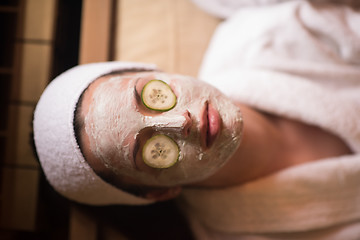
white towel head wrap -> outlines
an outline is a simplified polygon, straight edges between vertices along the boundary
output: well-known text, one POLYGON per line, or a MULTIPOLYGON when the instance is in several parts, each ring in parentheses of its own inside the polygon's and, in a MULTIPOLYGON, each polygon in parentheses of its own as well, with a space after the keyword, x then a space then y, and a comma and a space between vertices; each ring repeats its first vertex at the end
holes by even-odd
POLYGON ((72 200, 82 203, 96 205, 119 204, 144 204, 152 202, 150 201, 127 193, 109 184, 96 175, 84 158, 76 141, 73 124, 74 112, 79 98, 84 90, 95 80, 99 77, 113 72, 138 69, 143 70, 156 70, 155 65, 149 64, 125 62, 105 62, 77 66, 61 74, 50 83, 42 95, 35 109, 33 125, 35 145, 41 165, 48 181, 59 193, 72 200))

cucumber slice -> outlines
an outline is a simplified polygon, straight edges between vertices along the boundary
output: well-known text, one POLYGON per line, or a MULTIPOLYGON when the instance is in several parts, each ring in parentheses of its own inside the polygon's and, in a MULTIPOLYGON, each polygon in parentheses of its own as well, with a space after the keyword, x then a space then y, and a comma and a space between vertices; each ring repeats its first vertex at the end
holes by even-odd
POLYGON ((160 134, 152 137, 146 142, 144 146, 142 151, 143 161, 149 166, 155 168, 168 168, 174 165, 177 161, 179 157, 179 149, 177 144, 169 137, 165 135, 160 134))
POLYGON ((148 108, 152 110, 161 111, 167 111, 173 108, 176 104, 176 96, 171 89, 168 84, 160 80, 155 79, 150 81, 143 87, 141 94, 141 98, 144 105, 148 108))

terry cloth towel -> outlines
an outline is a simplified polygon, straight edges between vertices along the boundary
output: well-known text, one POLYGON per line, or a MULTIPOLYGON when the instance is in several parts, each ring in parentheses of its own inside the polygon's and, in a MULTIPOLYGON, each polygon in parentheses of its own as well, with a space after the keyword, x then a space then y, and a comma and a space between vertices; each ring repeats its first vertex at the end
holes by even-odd
MULTIPOLYGON (((196 5, 202 9, 210 14, 215 16, 219 18, 225 19, 233 15, 239 8, 252 7, 260 7, 267 6, 275 4, 288 2, 294 0, 192 0, 196 5)), ((355 8, 360 8, 360 2, 357 0, 311 0, 311 2, 316 3, 327 3, 332 2, 338 4, 345 4, 351 6, 355 8)))
POLYGON ((84 158, 75 138, 73 122, 76 105, 81 94, 88 86, 88 85, 99 77, 110 73, 128 70, 155 70, 156 66, 151 64, 147 64, 127 62, 105 62, 77 66, 61 74, 50 83, 42 95, 35 109, 33 125, 34 125, 34 137, 36 148, 42 168, 50 184, 61 194, 70 199, 81 203, 97 205, 118 204, 146 204, 151 202, 151 201, 129 194, 109 184, 96 175, 84 158))
POLYGON ((211 42, 200 72, 200 78, 212 84, 234 99, 258 109, 318 126, 342 138, 354 152, 350 155, 331 158, 289 168, 272 175, 241 186, 219 190, 187 190, 183 196, 184 207, 191 221, 193 228, 199 239, 235 239, 243 234, 267 234, 268 238, 244 238, 248 239, 360 239, 360 27, 360 13, 346 6, 336 5, 319 5, 303 1, 291 1, 286 3, 259 8, 251 7, 239 10, 218 28, 211 42), (304 234, 290 235, 295 232, 304 234))

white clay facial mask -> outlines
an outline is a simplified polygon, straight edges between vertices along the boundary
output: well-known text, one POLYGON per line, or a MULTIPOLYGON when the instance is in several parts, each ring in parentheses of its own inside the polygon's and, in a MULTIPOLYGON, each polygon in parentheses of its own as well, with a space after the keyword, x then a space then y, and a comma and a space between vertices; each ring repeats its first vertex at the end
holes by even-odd
POLYGON ((89 109, 85 117, 85 131, 89 138, 91 151, 104 165, 116 174, 126 175, 136 179, 142 184, 156 186, 171 186, 199 181, 208 177, 218 170, 231 156, 240 144, 242 129, 242 119, 239 109, 225 96, 216 89, 205 83, 189 77, 155 72, 147 72, 127 76, 111 77, 100 83, 93 92, 89 109), (158 98, 164 100, 170 98, 169 102, 158 103, 144 102, 144 98, 161 88, 164 95, 158 98), (153 79, 160 80, 158 85, 150 85, 153 79), (164 150, 169 151, 171 154, 162 154, 164 150), (155 161, 160 157, 162 161, 155 161), (157 156, 155 151, 159 151, 157 156))

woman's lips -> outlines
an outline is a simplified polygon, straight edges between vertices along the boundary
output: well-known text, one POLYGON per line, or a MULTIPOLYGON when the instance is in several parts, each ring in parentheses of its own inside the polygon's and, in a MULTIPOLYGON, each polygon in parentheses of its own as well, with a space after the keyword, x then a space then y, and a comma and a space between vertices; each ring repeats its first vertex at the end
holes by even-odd
POLYGON ((217 110, 210 104, 208 106, 208 122, 207 141, 207 145, 208 147, 212 145, 212 144, 215 140, 220 132, 221 121, 220 116, 217 110))
POLYGON ((203 149, 207 149, 212 145, 219 134, 221 130, 221 121, 220 116, 218 112, 212 105, 207 102, 206 102, 201 112, 200 125, 201 145, 203 149))

